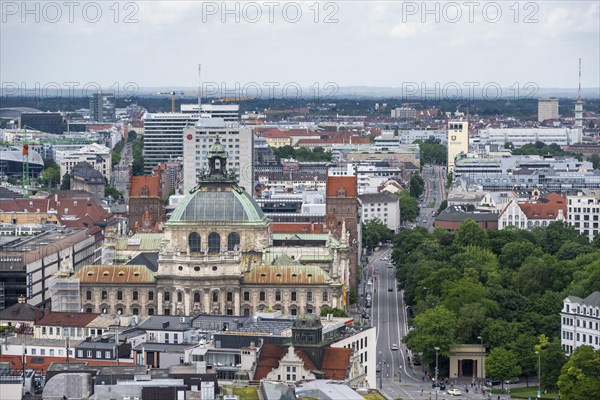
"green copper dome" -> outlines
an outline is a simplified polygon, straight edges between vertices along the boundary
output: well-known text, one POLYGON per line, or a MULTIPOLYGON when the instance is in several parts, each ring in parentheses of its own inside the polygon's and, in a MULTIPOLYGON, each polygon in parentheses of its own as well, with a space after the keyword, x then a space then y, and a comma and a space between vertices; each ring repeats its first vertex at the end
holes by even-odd
POLYGON ((265 224, 268 220, 257 203, 251 196, 236 185, 221 187, 222 190, 203 190, 202 188, 188 195, 176 208, 167 224, 172 225, 182 223, 194 223, 211 222, 234 223, 265 224))

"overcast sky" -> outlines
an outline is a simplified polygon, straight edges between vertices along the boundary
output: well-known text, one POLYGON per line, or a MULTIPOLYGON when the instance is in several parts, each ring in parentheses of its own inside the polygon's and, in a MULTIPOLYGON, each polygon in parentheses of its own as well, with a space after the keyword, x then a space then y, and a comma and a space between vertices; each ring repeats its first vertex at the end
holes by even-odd
POLYGON ((23 9, 22 2, 1 0, 0 77, 3 85, 25 82, 28 88, 38 82, 43 86, 55 81, 63 87, 97 82, 106 87, 116 83, 122 91, 128 81, 142 87, 195 87, 198 81, 197 65, 202 62, 202 81, 246 85, 254 83, 277 82, 280 86, 295 82, 304 87, 317 84, 321 91, 328 81, 340 86, 400 87, 411 82, 446 85, 454 83, 475 82, 480 85, 496 83, 503 87, 517 85, 522 89, 528 81, 544 88, 577 88, 578 58, 583 58, 583 87, 600 87, 600 1, 564 1, 510 2, 431 2, 370 1, 298 2, 227 2, 228 15, 222 2, 178 1, 139 1, 115 3, 111 1, 78 1, 72 6, 60 1, 54 3, 28 1, 28 10, 23 9))

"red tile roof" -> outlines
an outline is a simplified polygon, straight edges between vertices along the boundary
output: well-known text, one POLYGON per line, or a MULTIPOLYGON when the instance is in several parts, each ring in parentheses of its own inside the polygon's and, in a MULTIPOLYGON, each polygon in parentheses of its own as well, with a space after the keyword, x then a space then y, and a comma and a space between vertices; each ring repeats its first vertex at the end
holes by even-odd
POLYGON ((346 380, 350 366, 350 359, 352 352, 352 350, 348 348, 338 348, 326 347, 321 367, 321 370, 324 374, 326 379, 339 380, 346 380))
POLYGON ((545 198, 541 198, 536 202, 529 203, 529 202, 518 204, 521 209, 528 219, 556 219, 559 214, 559 210, 562 210, 562 214, 566 219, 567 211, 567 203, 565 198, 556 193, 549 193, 545 198))
POLYGON ((108 213, 105 209, 94 200, 89 193, 84 192, 84 196, 76 197, 71 194, 67 197, 61 193, 57 193, 44 199, 13 199, 0 201, 0 212, 5 212, 46 213, 49 211, 55 211, 61 226, 73 228, 92 228, 95 223, 103 221, 112 222, 112 214, 108 213))
POLYGON ((130 197, 140 197, 142 192, 142 188, 145 186, 148 190, 147 196, 152 197, 160 197, 160 175, 153 176, 132 176, 131 179, 130 193, 130 197))
POLYGON ((275 128, 274 128, 264 132, 261 136, 261 137, 268 138, 289 138, 289 136, 287 133, 275 128))
MULTIPOLYGON (((322 370, 325 379, 344 380, 347 378, 352 350, 348 348, 339 348, 325 347, 322 364, 320 368, 314 364, 302 349, 296 349, 295 354, 304 362, 304 368, 310 371, 322 370)), ((259 381, 266 378, 271 371, 279 366, 280 361, 284 356, 287 350, 286 346, 282 345, 265 344, 261 347, 254 376, 254 381, 259 381)))
POLYGON ((284 223, 272 222, 270 225, 272 233, 323 233, 323 223, 284 223))
POLYGON ((297 349, 296 351, 295 349, 295 354, 303 361, 305 369, 312 371, 318 370, 318 369, 310 359, 306 353, 301 349, 297 349))
POLYGON ((326 197, 339 197, 340 189, 343 188, 345 193, 345 197, 355 197, 358 195, 357 190, 357 178, 354 176, 328 176, 327 180, 326 197))
POLYGON ((259 357, 257 363, 255 370, 254 379, 255 381, 259 381, 266 378, 268 374, 271 370, 279 365, 279 362, 285 353, 284 352, 284 347, 281 345, 267 344, 263 344, 260 349, 259 357))
POLYGON ((48 313, 36 323, 36 326, 48 326, 71 327, 85 327, 97 318, 101 314, 93 313, 80 313, 58 312, 51 312, 48 313))
MULTIPOLYGON (((25 364, 26 368, 33 369, 45 375, 51 363, 56 362, 65 362, 67 361, 66 357, 35 356, 27 355, 25 364), (40 362, 32 363, 33 359, 40 362)), ((0 355, 0 362, 9 362, 11 370, 22 371, 22 355, 0 355)), ((77 359, 71 357, 70 362, 85 362, 89 365, 106 366, 118 365, 117 361, 113 360, 105 360, 77 359)), ((133 360, 120 360, 119 365, 126 365, 133 364, 133 360)))

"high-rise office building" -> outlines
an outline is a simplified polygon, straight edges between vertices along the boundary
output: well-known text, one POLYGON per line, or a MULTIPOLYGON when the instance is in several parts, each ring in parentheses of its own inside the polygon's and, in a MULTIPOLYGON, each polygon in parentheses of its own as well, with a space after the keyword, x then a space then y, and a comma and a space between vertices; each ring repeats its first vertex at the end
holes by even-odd
POLYGON ((538 99, 538 121, 541 122, 552 119, 559 119, 559 102, 558 98, 550 97, 552 98, 542 98, 538 99))
POLYGON ((194 126, 201 115, 208 117, 215 116, 224 117, 229 122, 238 121, 239 117, 238 113, 239 109, 239 105, 213 105, 211 104, 201 105, 201 113, 198 112, 199 108, 198 104, 182 104, 180 113, 146 113, 143 118, 144 122, 144 147, 143 151, 144 159, 144 174, 150 174, 153 167, 161 163, 176 159, 181 159, 183 156, 183 129, 187 126, 194 126))
POLYGON ((448 173, 452 172, 454 168, 454 161, 457 155, 461 153, 468 153, 469 144, 468 121, 460 120, 452 120, 448 122, 448 157, 447 161, 448 165, 448 173))
POLYGON ((91 96, 89 100, 90 108, 90 116, 93 121, 98 122, 112 122, 116 120, 115 101, 115 96, 111 93, 96 93, 91 96))
POLYGON ((245 188, 248 192, 253 193, 254 189, 254 135, 251 127, 240 126, 238 121, 227 121, 223 118, 204 115, 194 126, 190 125, 184 128, 183 152, 184 194, 188 193, 195 187, 203 169, 208 171, 208 151, 215 142, 218 137, 228 155, 227 165, 237 174, 240 186, 245 188))

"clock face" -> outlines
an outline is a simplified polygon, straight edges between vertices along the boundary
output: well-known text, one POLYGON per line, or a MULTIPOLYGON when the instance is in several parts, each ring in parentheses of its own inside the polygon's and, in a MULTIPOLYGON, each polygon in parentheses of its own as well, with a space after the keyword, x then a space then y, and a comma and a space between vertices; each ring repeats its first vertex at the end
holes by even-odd
POLYGON ((192 140, 193 137, 192 134, 188 134, 187 137, 188 140, 192 140))

